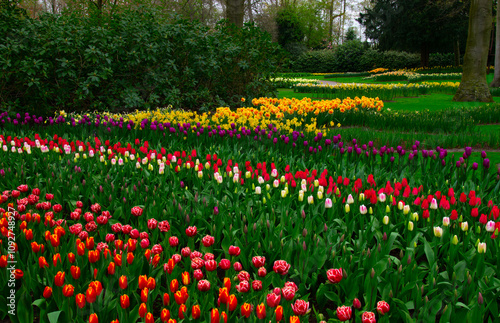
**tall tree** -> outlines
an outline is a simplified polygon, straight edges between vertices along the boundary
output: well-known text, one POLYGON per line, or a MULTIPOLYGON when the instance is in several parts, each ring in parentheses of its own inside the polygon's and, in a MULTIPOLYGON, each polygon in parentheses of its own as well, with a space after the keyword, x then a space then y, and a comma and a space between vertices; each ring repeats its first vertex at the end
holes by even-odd
POLYGON ((500 1, 497 1, 496 23, 496 28, 495 49, 495 63, 494 78, 490 85, 492 87, 500 87, 500 1))
POLYGON ((455 40, 459 38, 465 38, 467 34, 467 24, 464 18, 467 13, 467 1, 453 0, 371 0, 371 7, 365 7, 365 12, 361 13, 357 21, 366 28, 365 34, 369 38, 376 41, 381 50, 403 50, 421 53, 421 66, 427 66, 429 62, 429 55, 431 51, 451 51, 455 40))
POLYGON ((462 79, 459 87, 452 101, 460 101, 458 102, 470 101, 493 102, 493 100, 486 81, 486 73, 488 52, 492 25, 492 0, 471 0, 469 16, 469 28, 465 55, 464 59, 462 79))
POLYGON ((226 19, 228 19, 230 23, 234 23, 237 27, 243 27, 244 18, 245 0, 225 0, 226 6, 226 19))

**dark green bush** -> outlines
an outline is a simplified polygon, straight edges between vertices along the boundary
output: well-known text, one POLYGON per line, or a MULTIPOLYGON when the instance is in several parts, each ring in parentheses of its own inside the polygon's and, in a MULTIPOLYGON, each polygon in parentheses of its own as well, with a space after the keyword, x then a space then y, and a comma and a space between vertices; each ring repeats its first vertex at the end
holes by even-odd
MULTIPOLYGON (((345 44, 338 46, 333 50, 328 50, 310 51, 303 54, 296 59, 292 65, 293 72, 317 72, 322 73, 355 72, 362 72, 381 67, 393 70, 408 68, 416 68, 421 66, 420 54, 395 51, 389 51, 381 52, 375 49, 371 48, 359 41, 348 41, 345 44)), ((446 66, 453 65, 453 54, 438 54, 430 54, 430 62, 431 66, 446 66)))
POLYGON ((278 46, 272 43, 270 36, 251 25, 240 29, 220 23, 213 31, 199 23, 175 18, 164 22, 151 10, 126 12, 97 18, 89 17, 43 15, 38 19, 20 19, 2 11, 0 17, 0 106, 33 113, 38 115, 51 114, 53 109, 64 109, 68 111, 79 111, 93 109, 116 111, 172 105, 177 108, 199 109, 231 104, 243 97, 249 98, 269 94, 273 87, 269 80, 277 65, 278 46))

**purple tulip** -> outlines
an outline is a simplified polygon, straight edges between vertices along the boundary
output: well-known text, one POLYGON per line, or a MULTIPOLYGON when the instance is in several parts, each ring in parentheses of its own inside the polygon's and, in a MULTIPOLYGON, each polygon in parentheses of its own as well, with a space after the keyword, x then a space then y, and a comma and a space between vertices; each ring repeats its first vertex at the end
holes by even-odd
POLYGON ((487 157, 486 153, 487 152, 483 151, 481 152, 481 156, 483 159, 487 157))
POLYGON ((470 147, 465 147, 465 153, 467 156, 468 158, 472 153, 472 148, 470 147))
POLYGON ((483 166, 486 170, 487 169, 490 167, 490 162, 488 158, 485 158, 483 161, 483 166))
POLYGON ((478 169, 478 163, 474 162, 472 166, 472 168, 474 171, 478 169))

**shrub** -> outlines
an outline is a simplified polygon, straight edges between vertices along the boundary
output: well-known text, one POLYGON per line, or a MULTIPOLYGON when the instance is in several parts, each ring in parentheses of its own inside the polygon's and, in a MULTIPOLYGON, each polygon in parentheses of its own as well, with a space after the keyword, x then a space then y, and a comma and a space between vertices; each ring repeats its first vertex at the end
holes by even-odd
POLYGON ((116 111, 172 105, 177 108, 199 109, 231 104, 243 97, 250 98, 268 94, 273 88, 269 80, 277 65, 278 46, 272 43, 270 36, 253 26, 247 25, 243 28, 237 28, 221 23, 212 31, 200 23, 174 18, 169 21, 161 20, 154 10, 130 11, 110 16, 104 15, 98 19, 71 15, 56 16, 47 14, 37 19, 18 19, 3 12, 0 24, 0 30, 8 30, 0 35, 0 105, 20 111, 31 112, 41 115, 51 114, 54 108, 69 111, 79 111, 92 109, 116 111))

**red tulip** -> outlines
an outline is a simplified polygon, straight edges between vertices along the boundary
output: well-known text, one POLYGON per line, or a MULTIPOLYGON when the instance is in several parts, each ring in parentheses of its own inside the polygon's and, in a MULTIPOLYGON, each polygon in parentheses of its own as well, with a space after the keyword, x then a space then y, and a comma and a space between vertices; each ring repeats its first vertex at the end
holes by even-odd
POLYGON ((141 303, 140 307, 139 308, 139 316, 142 318, 144 318, 146 314, 147 310, 147 307, 145 303, 141 303))
POLYGON ((97 314, 93 313, 92 313, 89 318, 89 323, 98 323, 98 318, 97 314))
POLYGON ((75 298, 76 305, 81 309, 81 308, 85 307, 86 303, 86 299, 84 294, 80 293, 76 295, 75 298))
POLYGON ((170 312, 169 310, 164 308, 165 309, 162 309, 160 317, 162 322, 166 322, 170 320, 170 312))
POLYGON ((376 318, 374 313, 372 312, 364 312, 362 315, 362 323, 376 323, 376 318))
POLYGON ((119 281, 119 287, 122 289, 126 289, 128 285, 127 277, 125 275, 121 275, 123 276, 120 276, 119 281))
POLYGON ((390 308, 389 304, 387 302, 383 301, 379 301, 377 304, 377 312, 381 315, 385 315, 388 311, 389 313, 390 308))
POLYGON ((52 288, 48 286, 46 286, 43 292, 43 297, 46 298, 50 298, 52 294, 52 288))
POLYGON ((211 319, 210 323, 219 323, 220 319, 219 310, 217 308, 213 308, 211 311, 211 316, 210 314, 211 319))
POLYGON ((278 322, 282 320, 283 318, 283 307, 280 305, 278 305, 275 310, 276 322, 278 322))
POLYGON ((252 311, 252 308, 250 304, 248 303, 244 303, 241 307, 241 315, 247 318, 249 318, 250 315, 252 311))
POLYGON ((148 312, 146 315, 145 320, 146 323, 154 323, 155 319, 154 321, 154 317, 152 313, 148 312))
POLYGON ((330 282, 334 284, 336 284, 340 282, 341 281, 343 277, 342 268, 338 268, 340 269, 329 269, 327 272, 327 277, 330 282))
POLYGON ((65 297, 69 297, 73 296, 74 292, 74 286, 71 285, 71 284, 67 284, 63 286, 63 294, 65 297))
POLYGON ((260 303, 262 304, 257 305, 256 312, 258 318, 260 319, 264 319, 266 316, 266 308, 264 303, 260 303))
POLYGON ((71 266, 70 270, 71 276, 72 274, 73 279, 78 280, 81 274, 81 271, 79 267, 77 266, 71 266))
POLYGON ((63 286, 65 278, 65 272, 63 272, 59 271, 56 275, 54 279, 54 284, 59 287, 63 286))
POLYGON ((120 304, 123 309, 127 309, 130 305, 130 300, 128 295, 125 294, 120 296, 120 304))
POLYGON ((352 315, 352 311, 351 307, 346 306, 342 306, 337 308, 337 316, 340 321, 347 321, 351 319, 352 315))
POLYGON ((178 290, 179 287, 179 284, 177 279, 173 279, 170 283, 170 290, 173 294, 174 293, 178 290))
POLYGON ((187 306, 185 304, 181 304, 179 308, 178 315, 180 319, 184 319, 184 315, 187 310, 187 306))
POLYGON ((233 294, 232 293, 229 297, 228 302, 227 301, 229 311, 234 311, 236 309, 237 305, 237 297, 233 294))
POLYGON ((197 305, 194 305, 192 308, 191 315, 192 313, 192 318, 196 320, 197 319, 199 319, 201 315, 200 307, 197 303, 197 305))

